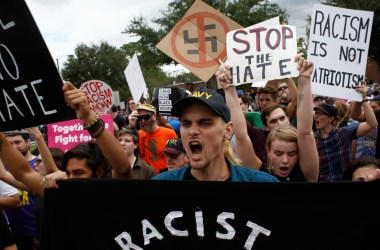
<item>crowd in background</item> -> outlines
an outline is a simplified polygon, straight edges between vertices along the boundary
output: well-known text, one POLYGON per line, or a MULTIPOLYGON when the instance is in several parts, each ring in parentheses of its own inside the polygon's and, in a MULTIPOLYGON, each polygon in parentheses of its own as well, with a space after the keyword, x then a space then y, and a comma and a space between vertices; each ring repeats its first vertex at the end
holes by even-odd
POLYGON ((231 83, 230 66, 222 64, 215 76, 223 91, 217 91, 200 87, 174 104, 171 116, 161 116, 152 104, 129 98, 125 112, 114 105, 109 112, 113 117, 114 135, 107 131, 103 120, 89 109, 85 94, 70 83, 66 83, 63 88, 67 104, 73 108, 89 133, 96 140, 81 143, 65 152, 57 148, 49 148, 47 144, 47 132, 44 126, 0 133, 0 239, 0 249, 38 249, 42 224, 44 188, 58 188, 57 181, 68 178, 113 178, 165 180, 279 182, 325 182, 348 181, 371 181, 380 178, 380 144, 377 126, 380 118, 380 96, 378 84, 364 79, 353 88, 363 97, 360 102, 311 94, 311 75, 314 65, 299 55, 294 58, 300 75, 297 79, 289 78, 271 81, 263 88, 252 88, 248 91, 238 90, 231 83), (31 138, 35 139, 37 148, 31 152, 31 138))

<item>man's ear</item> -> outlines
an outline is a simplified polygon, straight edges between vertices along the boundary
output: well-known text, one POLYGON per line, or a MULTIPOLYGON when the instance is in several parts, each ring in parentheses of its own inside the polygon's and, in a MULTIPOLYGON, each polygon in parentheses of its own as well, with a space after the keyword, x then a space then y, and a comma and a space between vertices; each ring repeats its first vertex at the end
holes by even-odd
POLYGON ((99 166, 96 172, 97 179, 98 178, 102 178, 104 174, 104 172, 102 168, 100 167, 99 166))
POLYGON ((233 133, 233 123, 231 121, 227 123, 226 124, 224 138, 222 139, 227 140, 228 140, 232 137, 233 133))

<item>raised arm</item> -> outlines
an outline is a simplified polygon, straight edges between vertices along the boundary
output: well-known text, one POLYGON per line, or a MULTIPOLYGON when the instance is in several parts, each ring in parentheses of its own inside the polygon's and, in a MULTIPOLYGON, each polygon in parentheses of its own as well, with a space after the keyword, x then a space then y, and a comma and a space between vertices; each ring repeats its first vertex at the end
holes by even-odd
POLYGON ((311 76, 313 69, 313 63, 304 59, 301 55, 296 55, 295 61, 298 63, 297 68, 300 73, 298 80, 298 91, 297 114, 297 139, 299 154, 299 164, 303 174, 308 182, 315 182, 318 180, 319 170, 319 160, 318 153, 314 136, 312 129, 313 115, 313 105, 311 87, 311 76))
POLYGON ((261 160, 257 156, 253 148, 252 143, 248 135, 247 130, 247 126, 245 117, 240 105, 236 91, 235 86, 233 85, 229 85, 231 78, 229 68, 225 66, 221 61, 220 69, 216 73, 216 77, 218 82, 223 88, 225 92, 226 103, 230 109, 231 115, 231 120, 234 125, 234 132, 236 139, 236 145, 238 154, 243 166, 259 170, 262 164, 261 160))
POLYGON ((288 86, 290 97, 290 101, 286 109, 287 116, 290 118, 294 116, 296 114, 297 108, 297 103, 298 91, 296 86, 293 80, 293 78, 287 78, 287 82, 286 80, 288 86))
MULTIPOLYGON (((367 101, 361 102, 364 112, 365 121, 361 123, 358 127, 356 137, 360 137, 368 133, 374 128, 378 125, 375 113, 374 112, 367 101)), ((365 81, 362 81, 360 86, 356 86, 355 90, 363 94, 362 95, 363 100, 365 99, 367 94, 368 88, 365 81)), ((359 108, 356 106, 361 104, 355 103, 355 108, 359 108)))
POLYGON ((78 89, 71 83, 68 82, 64 84, 63 89, 67 105, 74 109, 78 116, 83 122, 92 136, 96 137, 96 141, 105 157, 113 168, 112 175, 113 178, 126 178, 131 179, 133 178, 130 161, 126 153, 114 135, 104 128, 104 122, 90 110, 85 93, 79 89, 78 89))
POLYGON ((38 172, 34 171, 30 166, 28 162, 24 156, 14 147, 10 144, 4 134, 0 132, 0 158, 11 174, 13 175, 15 179, 23 183, 27 186, 33 191, 37 193, 41 196, 45 195, 44 194, 44 185, 41 180, 41 177, 38 172))
POLYGON ((39 127, 32 127, 30 128, 25 128, 36 140, 37 146, 40 154, 47 174, 49 174, 55 172, 59 170, 55 163, 55 162, 48 147, 42 134, 38 128, 39 127))

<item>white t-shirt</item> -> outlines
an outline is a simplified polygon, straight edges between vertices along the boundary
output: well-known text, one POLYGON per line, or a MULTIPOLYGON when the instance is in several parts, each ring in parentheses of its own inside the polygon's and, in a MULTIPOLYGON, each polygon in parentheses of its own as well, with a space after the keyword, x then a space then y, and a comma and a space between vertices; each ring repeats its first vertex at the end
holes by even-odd
MULTIPOLYGON (((14 187, 0 180, 0 197, 7 197, 11 196, 15 194, 18 194, 18 192, 17 188, 14 187)), ((1 212, 5 214, 3 210, 4 209, 0 209, 0 213, 1 212)))

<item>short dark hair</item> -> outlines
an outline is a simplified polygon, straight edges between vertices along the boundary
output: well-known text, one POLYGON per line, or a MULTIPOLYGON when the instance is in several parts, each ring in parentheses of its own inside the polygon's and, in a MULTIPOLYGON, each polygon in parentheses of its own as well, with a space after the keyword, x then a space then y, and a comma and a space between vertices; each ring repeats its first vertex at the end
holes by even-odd
POLYGON ((123 128, 118 132, 117 137, 127 134, 130 134, 132 137, 133 143, 137 145, 138 145, 139 135, 137 129, 125 127, 123 128))
POLYGON ((281 108, 285 113, 286 115, 286 108, 283 106, 276 103, 270 103, 262 109, 261 114, 261 119, 264 126, 267 125, 267 116, 269 116, 271 112, 279 108, 281 108))
POLYGON ((62 161, 65 153, 64 152, 62 149, 54 147, 50 148, 49 149, 49 150, 51 154, 58 169, 61 170, 62 161))
POLYGON ((379 168, 380 170, 380 160, 376 158, 367 155, 363 155, 349 162, 348 166, 345 170, 343 175, 343 179, 346 180, 352 180, 352 176, 354 172, 358 169, 363 167, 367 167, 371 166, 375 168, 379 168))
POLYGON ((108 162, 105 158, 97 143, 92 141, 88 141, 90 142, 85 142, 77 144, 76 146, 66 152, 62 160, 62 165, 61 170, 66 171, 68 160, 74 158, 83 159, 87 159, 87 165, 92 171, 92 177, 97 179, 98 170, 101 170, 103 174, 102 174, 101 178, 105 178, 108 174, 111 168, 108 162))
POLYGON ((257 94, 258 98, 260 98, 260 94, 270 94, 274 101, 275 100, 278 98, 278 91, 274 88, 271 86, 264 86, 266 87, 259 88, 259 91, 258 89, 257 94))
POLYGON ((118 110, 117 106, 113 104, 111 108, 112 113, 113 112, 117 112, 118 110))
POLYGON ((239 96, 237 97, 241 98, 242 102, 246 104, 249 104, 250 102, 250 100, 248 96, 244 94, 237 95, 239 96))
POLYGON ((8 137, 21 136, 25 141, 29 139, 30 139, 30 134, 26 132, 20 131, 21 132, 13 131, 11 132, 5 132, 6 137, 8 137))

